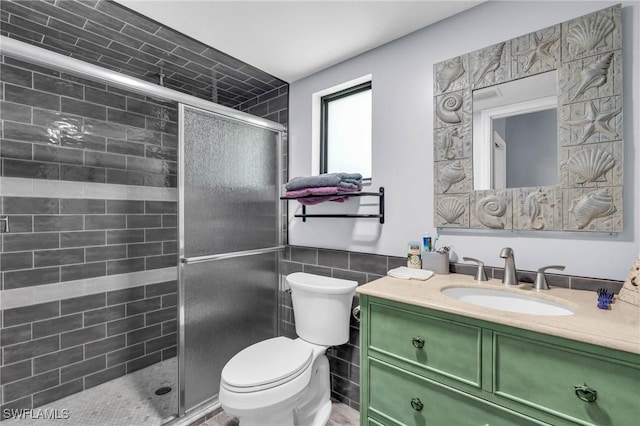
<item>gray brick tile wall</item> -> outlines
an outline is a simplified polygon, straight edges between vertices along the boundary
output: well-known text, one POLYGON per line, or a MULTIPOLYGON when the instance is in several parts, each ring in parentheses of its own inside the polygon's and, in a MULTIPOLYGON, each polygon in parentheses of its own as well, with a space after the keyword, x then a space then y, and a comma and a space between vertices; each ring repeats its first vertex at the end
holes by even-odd
POLYGON ((175 203, 113 200, 75 200, 29 197, 3 197, 4 213, 9 216, 12 232, 2 235, 3 247, 1 271, 4 277, 4 290, 92 277, 147 270, 175 265, 176 242, 177 238, 175 203))
MULTIPOLYGON (((10 37, 77 58, 158 84, 160 71, 165 74, 164 80, 165 86, 208 100, 214 99, 222 105, 235 107, 256 97, 282 87, 286 83, 266 73, 136 13, 114 2, 101 0, 94 3, 67 1, 52 3, 44 1, 23 2, 6 0, 1 3, 3 32, 10 37)), ((70 83, 54 89, 70 98, 80 99, 78 87, 70 83)), ((10 81, 15 84, 23 84, 32 77, 7 69, 12 74, 10 81)), ((55 83, 55 75, 50 79, 39 77, 37 87, 48 87, 55 83)), ((282 99, 273 99, 272 104, 279 103, 282 99)), ((271 110, 280 106, 272 105, 271 110)))
POLYGON ((2 330, 0 385, 2 389, 2 407, 35 407, 104 382, 176 355, 176 303, 167 302, 169 306, 162 306, 161 300, 175 301, 178 282, 170 281, 74 298, 21 308, 3 310, 4 326, 2 330))
MULTIPOLYGON (((2 134, 0 140, 0 172, 4 177, 162 187, 176 187, 178 135, 176 105, 5 56, 0 61, 0 105, 2 134), (51 128, 53 122, 65 123, 66 129, 51 128)), ((176 282, 127 289, 5 310, 0 316, 2 329, 0 405, 4 408, 30 408, 105 382, 176 354, 176 282), (128 305, 134 302, 151 310, 127 312, 128 305)), ((288 85, 257 69, 180 34, 108 0, 87 2, 11 1, 0 1, 0 24, 5 35, 158 84, 161 68, 166 75, 165 86, 287 124, 288 85)), ((17 289, 72 280, 176 266, 176 202, 165 202, 0 196, 0 213, 10 217, 11 232, 0 237, 0 290, 17 289)))
MULTIPOLYGON (((15 78, 15 72, 3 73, 1 79, 5 84, 3 109, 13 112, 3 118, 2 164, 3 176, 57 180, 175 187, 176 177, 176 151, 174 146, 162 146, 162 133, 177 134, 177 111, 175 105, 161 104, 140 100, 131 95, 109 94, 123 100, 118 102, 105 96, 91 98, 92 102, 74 98, 84 99, 86 86, 69 82, 61 77, 56 79, 37 73, 40 69, 20 61, 24 73, 33 74, 34 78, 15 78), (122 110, 94 103, 106 99, 112 104, 118 104, 122 110), (25 84, 27 88, 8 83, 7 79, 25 84), (116 138, 122 142, 108 144, 106 138, 116 138), (73 87, 73 91, 61 91, 60 87, 73 87), (128 144, 127 136, 134 140, 128 144), (47 79, 47 84, 42 83, 41 79, 47 79), (59 123, 66 123, 64 127, 59 127, 59 123)), ((4 57, 3 62, 12 62, 11 58, 4 57)), ((12 72, 18 67, 11 67, 12 72)))

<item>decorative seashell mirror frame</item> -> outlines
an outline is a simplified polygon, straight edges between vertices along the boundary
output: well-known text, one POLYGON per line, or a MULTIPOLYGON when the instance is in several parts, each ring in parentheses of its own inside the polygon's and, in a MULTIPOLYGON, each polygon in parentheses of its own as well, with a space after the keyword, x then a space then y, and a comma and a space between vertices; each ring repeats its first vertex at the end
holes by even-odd
POLYGON ((435 226, 439 228, 458 228, 519 230, 620 232, 623 228, 622 41, 621 6, 617 5, 439 63, 434 65, 434 208, 435 226), (558 185, 553 186, 474 191, 473 178, 472 96, 473 90, 523 78, 552 70, 558 70, 558 185))

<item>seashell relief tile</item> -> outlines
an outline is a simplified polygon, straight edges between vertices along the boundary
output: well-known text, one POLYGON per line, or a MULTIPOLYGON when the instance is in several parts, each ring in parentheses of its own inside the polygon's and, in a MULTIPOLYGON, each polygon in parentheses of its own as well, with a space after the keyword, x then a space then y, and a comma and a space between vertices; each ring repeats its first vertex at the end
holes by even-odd
POLYGON ((476 51, 469 54, 470 86, 474 89, 478 89, 505 82, 511 80, 511 54, 508 42, 503 42, 498 44, 482 49, 476 51))
POLYGON ((469 79, 467 70, 469 69, 468 59, 468 55, 464 55, 436 64, 435 68, 434 91, 436 95, 468 88, 469 84, 468 78, 469 79))
POLYGON ((468 193, 473 190, 472 159, 465 159, 436 162, 435 185, 435 194, 453 194, 468 193))
POLYGON ((560 174, 560 186, 567 188, 577 188, 623 186, 623 145, 621 141, 606 143, 590 144, 583 146, 562 147, 559 152, 560 174))
POLYGON ((622 187, 608 187, 606 188, 570 189, 564 189, 565 193, 563 207, 564 212, 563 221, 563 230, 588 231, 617 232, 621 232, 623 228, 622 209, 622 187))
POLYGON ((621 49, 621 11, 620 7, 611 7, 598 12, 594 13, 568 21, 562 24, 563 42, 562 41, 563 59, 566 62, 604 52, 621 49))
POLYGON ((562 230, 562 191, 558 186, 548 187, 518 188, 514 190, 514 212, 513 225, 514 229, 523 230, 542 230, 555 231, 562 230))
POLYGON ((471 127, 472 108, 471 91, 467 89, 461 91, 446 93, 436 97, 434 108, 435 112, 434 119, 434 128, 450 126, 459 126, 461 125, 471 127))
POLYGON ((622 65, 621 50, 583 58, 565 64, 560 68, 559 77, 559 84, 562 89, 559 101, 562 105, 575 102, 586 101, 609 96, 620 95, 622 91, 622 65))
POLYGON ((469 228, 470 213, 469 204, 469 195, 467 194, 458 195, 454 194, 448 194, 444 195, 437 195, 435 205, 435 227, 462 228, 469 228))
POLYGON ((471 123, 467 122, 458 126, 444 127, 435 130, 434 155, 435 161, 451 160, 455 159, 472 158, 472 138, 471 123))
POLYGON ((622 96, 611 96, 582 102, 566 104, 560 107, 559 118, 560 125, 558 135, 559 146, 588 145, 587 144, 622 140, 623 132, 622 96))
POLYGON ((480 228, 500 230, 509 230, 513 229, 513 191, 509 189, 504 190, 496 190, 476 191, 470 195, 471 213, 470 224, 472 228, 480 228))
POLYGON ((510 40, 511 56, 511 74, 513 79, 517 79, 536 74, 556 69, 560 62, 561 28, 560 24, 544 29, 510 40))

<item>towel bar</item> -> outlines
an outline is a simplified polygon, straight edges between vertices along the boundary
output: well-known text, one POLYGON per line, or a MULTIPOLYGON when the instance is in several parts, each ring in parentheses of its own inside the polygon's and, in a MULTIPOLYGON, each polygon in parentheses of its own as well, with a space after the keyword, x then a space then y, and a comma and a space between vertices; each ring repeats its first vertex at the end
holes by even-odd
MULTIPOLYGON (((295 214, 294 217, 302 218, 305 223, 307 218, 378 218, 380 223, 384 225, 384 218, 385 214, 384 207, 384 199, 385 195, 384 191, 384 187, 380 187, 378 192, 346 192, 334 194, 330 194, 333 196, 358 197, 367 196, 374 196, 379 197, 379 214, 306 214, 306 205, 302 204, 302 214, 295 214)), ((285 196, 279 198, 282 200, 294 200, 312 198, 325 197, 328 195, 309 195, 298 197, 287 197, 285 196)))

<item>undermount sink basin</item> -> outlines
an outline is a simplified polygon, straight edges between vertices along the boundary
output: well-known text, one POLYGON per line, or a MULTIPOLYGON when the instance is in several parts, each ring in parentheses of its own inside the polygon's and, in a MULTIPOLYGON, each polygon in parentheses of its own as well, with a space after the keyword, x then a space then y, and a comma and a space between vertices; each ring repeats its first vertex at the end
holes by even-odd
POLYGON ((450 287, 442 290, 442 294, 464 302, 493 309, 518 313, 555 316, 564 316, 573 315, 573 311, 559 304, 533 296, 526 295, 498 289, 463 287, 450 287))

